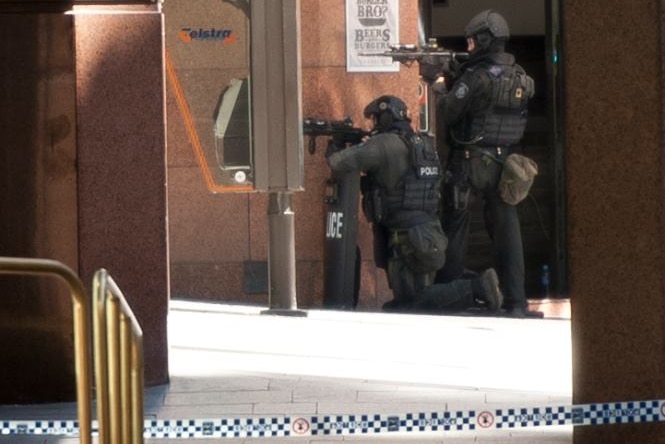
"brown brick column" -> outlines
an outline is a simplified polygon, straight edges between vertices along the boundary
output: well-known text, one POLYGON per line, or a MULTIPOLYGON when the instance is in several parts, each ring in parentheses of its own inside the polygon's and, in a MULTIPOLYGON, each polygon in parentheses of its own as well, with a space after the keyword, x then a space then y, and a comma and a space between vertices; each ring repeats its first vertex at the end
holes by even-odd
POLYGON ((146 384, 164 383, 168 379, 166 323, 169 293, 166 206, 166 169, 162 14, 155 12, 84 15, 75 15, 77 105, 80 274, 85 283, 89 285, 94 271, 101 267, 106 268, 123 292, 137 317, 144 333, 146 384))
MULTIPOLYGON (((564 2, 564 39, 567 209, 572 315, 574 404, 665 398, 665 252, 663 228, 665 199, 663 183, 663 44, 661 38, 663 20, 661 0, 650 0, 628 3, 616 1, 584 2, 568 0, 564 2)), ((574 443, 665 443, 665 423, 577 427, 574 433, 574 443)))

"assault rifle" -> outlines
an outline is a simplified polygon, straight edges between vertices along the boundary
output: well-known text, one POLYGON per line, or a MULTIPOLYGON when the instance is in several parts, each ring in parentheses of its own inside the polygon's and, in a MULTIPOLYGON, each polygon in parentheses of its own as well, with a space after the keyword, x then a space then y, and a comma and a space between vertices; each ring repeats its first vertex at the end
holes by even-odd
POLYGON ((393 61, 401 63, 408 67, 412 66, 414 62, 419 62, 420 74, 426 81, 433 81, 440 76, 456 76, 457 64, 467 58, 469 54, 465 52, 456 52, 440 47, 435 39, 430 38, 424 47, 419 47, 413 44, 402 44, 390 45, 390 50, 379 53, 360 53, 361 56, 376 56, 391 57, 393 61))
POLYGON ((316 142, 316 137, 321 136, 327 136, 332 137, 327 144, 334 145, 338 150, 350 145, 354 145, 360 143, 364 137, 370 134, 368 131, 353 126, 353 122, 351 118, 347 117, 342 120, 327 120, 315 118, 305 118, 303 122, 303 134, 309 137, 308 151, 311 155, 315 152, 316 142))

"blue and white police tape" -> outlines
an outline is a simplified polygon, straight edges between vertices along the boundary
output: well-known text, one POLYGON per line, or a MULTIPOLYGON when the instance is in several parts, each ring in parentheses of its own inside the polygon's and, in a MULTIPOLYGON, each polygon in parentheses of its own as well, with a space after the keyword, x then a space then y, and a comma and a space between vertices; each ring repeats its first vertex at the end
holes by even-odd
MULTIPOLYGON (((619 402, 562 406, 534 407, 422 413, 301 416, 285 416, 207 419, 146 419, 144 425, 144 438, 190 439, 195 438, 258 438, 371 434, 493 430, 564 425, 582 426, 586 425, 629 424, 665 421, 665 400, 647 400, 642 401, 619 402)), ((78 421, 73 420, 12 420, 0 421, 0 435, 79 435, 78 421)), ((92 422, 93 435, 98 432, 97 423, 92 422)))

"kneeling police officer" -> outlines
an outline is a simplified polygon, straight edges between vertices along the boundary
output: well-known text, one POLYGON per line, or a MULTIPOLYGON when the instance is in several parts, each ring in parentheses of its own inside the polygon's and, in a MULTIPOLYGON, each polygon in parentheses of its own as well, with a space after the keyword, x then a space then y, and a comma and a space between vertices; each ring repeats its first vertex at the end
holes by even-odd
POLYGON ((433 284, 435 273, 445 264, 447 239, 442 229, 439 216, 442 170, 431 136, 413 131, 406 104, 400 99, 388 94, 376 99, 366 106, 363 116, 373 120, 373 128, 369 137, 359 144, 346 148, 330 146, 326 154, 328 164, 335 173, 355 171, 362 172, 363 209, 366 217, 373 224, 376 266, 386 269, 389 285, 393 292, 393 299, 382 306, 385 311, 403 312, 426 311, 457 311, 473 307, 482 307, 492 311, 498 310, 503 303, 496 273, 493 269, 486 270, 473 279, 460 279, 444 284, 433 284))

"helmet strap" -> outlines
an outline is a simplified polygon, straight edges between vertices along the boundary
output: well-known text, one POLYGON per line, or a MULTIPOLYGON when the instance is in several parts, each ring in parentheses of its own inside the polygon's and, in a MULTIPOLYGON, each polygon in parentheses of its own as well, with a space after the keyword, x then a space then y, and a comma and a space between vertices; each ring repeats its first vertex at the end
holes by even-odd
POLYGON ((382 130, 386 130, 390 129, 393 124, 394 120, 394 119, 391 112, 390 111, 387 111, 380 113, 377 120, 377 129, 382 130))
POLYGON ((494 39, 488 31, 483 31, 474 36, 476 42, 479 50, 480 49, 485 50, 489 48, 491 44, 494 39))

